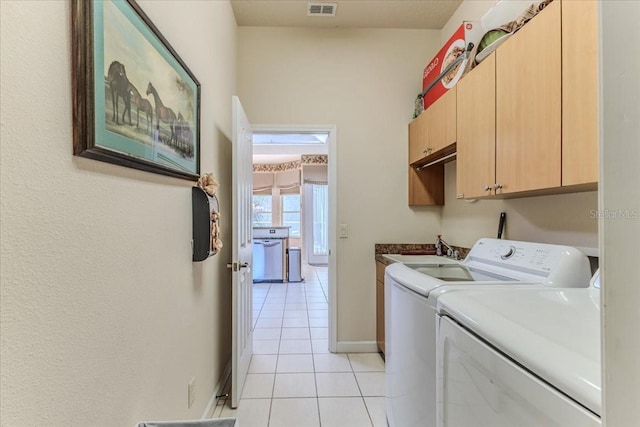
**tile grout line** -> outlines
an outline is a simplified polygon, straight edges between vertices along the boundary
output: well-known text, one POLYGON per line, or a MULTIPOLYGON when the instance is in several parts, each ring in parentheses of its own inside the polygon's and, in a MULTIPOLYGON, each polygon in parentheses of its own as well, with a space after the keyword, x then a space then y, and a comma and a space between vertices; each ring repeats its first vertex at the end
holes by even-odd
MULTIPOLYGON (((319 402, 319 396, 317 380, 317 376, 315 360, 315 355, 313 346, 313 342, 311 334, 311 321, 309 315, 309 311, 307 298, 306 285, 305 287, 305 299, 307 306, 307 316, 309 336, 309 340, 311 348, 314 384, 315 388, 315 394, 316 404, 318 416, 318 423, 320 427, 322 426, 322 421, 319 402)), ((315 267, 314 270, 315 274, 315 267)))
POLYGON ((373 418, 367 405, 362 389, 355 371, 354 372, 353 367, 351 364, 351 360, 347 354, 347 356, 350 364, 352 368, 353 374, 360 393, 360 399, 361 399, 367 413, 371 426, 374 426, 373 419, 373 418))
POLYGON ((279 360, 280 356, 280 346, 282 339, 282 332, 284 320, 284 313, 286 309, 286 296, 287 292, 285 289, 285 300, 282 315, 278 345, 278 350, 276 356, 276 364, 274 370, 274 380, 272 388, 271 397, 269 403, 269 413, 267 417, 267 426, 271 425, 271 416, 273 408, 273 400, 275 392, 275 387, 278 369, 279 360))

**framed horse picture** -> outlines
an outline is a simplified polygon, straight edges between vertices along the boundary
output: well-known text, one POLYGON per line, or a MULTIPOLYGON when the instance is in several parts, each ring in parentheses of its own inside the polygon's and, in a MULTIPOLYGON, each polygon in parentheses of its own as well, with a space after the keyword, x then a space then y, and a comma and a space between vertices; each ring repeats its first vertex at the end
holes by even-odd
POLYGON ((75 155, 180 178, 197 180, 200 173, 200 84, 179 56, 134 0, 72 0, 73 119, 73 150, 75 155))

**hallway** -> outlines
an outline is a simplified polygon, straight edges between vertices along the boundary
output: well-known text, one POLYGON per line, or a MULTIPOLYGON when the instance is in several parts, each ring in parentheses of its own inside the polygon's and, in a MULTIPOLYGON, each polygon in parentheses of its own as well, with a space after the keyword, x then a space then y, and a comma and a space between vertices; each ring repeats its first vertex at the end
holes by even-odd
POLYGON ((377 353, 330 354, 328 350, 328 339, 327 268, 303 265, 304 282, 287 284, 273 283, 254 284, 253 300, 254 314, 253 355, 239 408, 233 411, 229 405, 229 399, 220 401, 214 412, 214 417, 238 417, 241 427, 263 427, 362 426, 386 426, 384 399, 384 363, 377 353))

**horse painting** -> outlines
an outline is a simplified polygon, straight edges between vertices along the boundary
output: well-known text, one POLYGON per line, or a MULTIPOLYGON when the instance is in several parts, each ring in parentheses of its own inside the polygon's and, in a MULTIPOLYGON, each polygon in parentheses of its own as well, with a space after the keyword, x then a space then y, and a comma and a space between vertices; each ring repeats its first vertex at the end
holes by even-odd
POLYGON ((147 96, 151 94, 154 98, 156 110, 156 121, 158 128, 160 121, 168 124, 171 132, 171 135, 169 143, 175 143, 176 141, 175 127, 176 117, 175 113, 168 107, 164 106, 159 96, 157 91, 150 81, 146 92, 147 96))
POLYGON ((178 112, 177 124, 175 126, 176 139, 180 150, 187 156, 193 156, 193 132, 192 132, 188 122, 184 118, 182 114, 178 112))
POLYGON ((153 109, 151 103, 148 99, 142 97, 140 93, 137 89, 133 84, 129 83, 129 92, 135 105, 137 109, 137 119, 136 128, 139 128, 139 123, 140 111, 146 114, 147 120, 146 132, 150 133, 153 127, 153 109))
POLYGON ((112 120, 119 124, 118 118, 119 98, 122 97, 125 106, 122 115, 122 122, 124 125, 124 117, 128 111, 129 123, 132 126, 130 102, 131 95, 129 91, 129 82, 126 73, 125 66, 121 63, 117 61, 113 61, 109 67, 107 79, 111 90, 113 110, 113 115, 112 120))

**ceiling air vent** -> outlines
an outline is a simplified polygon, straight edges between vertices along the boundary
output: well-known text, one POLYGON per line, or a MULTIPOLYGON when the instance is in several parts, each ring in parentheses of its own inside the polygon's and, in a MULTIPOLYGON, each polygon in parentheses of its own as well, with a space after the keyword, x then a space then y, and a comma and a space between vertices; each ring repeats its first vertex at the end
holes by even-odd
POLYGON ((307 12, 307 16, 336 16, 337 3, 308 3, 307 12))

